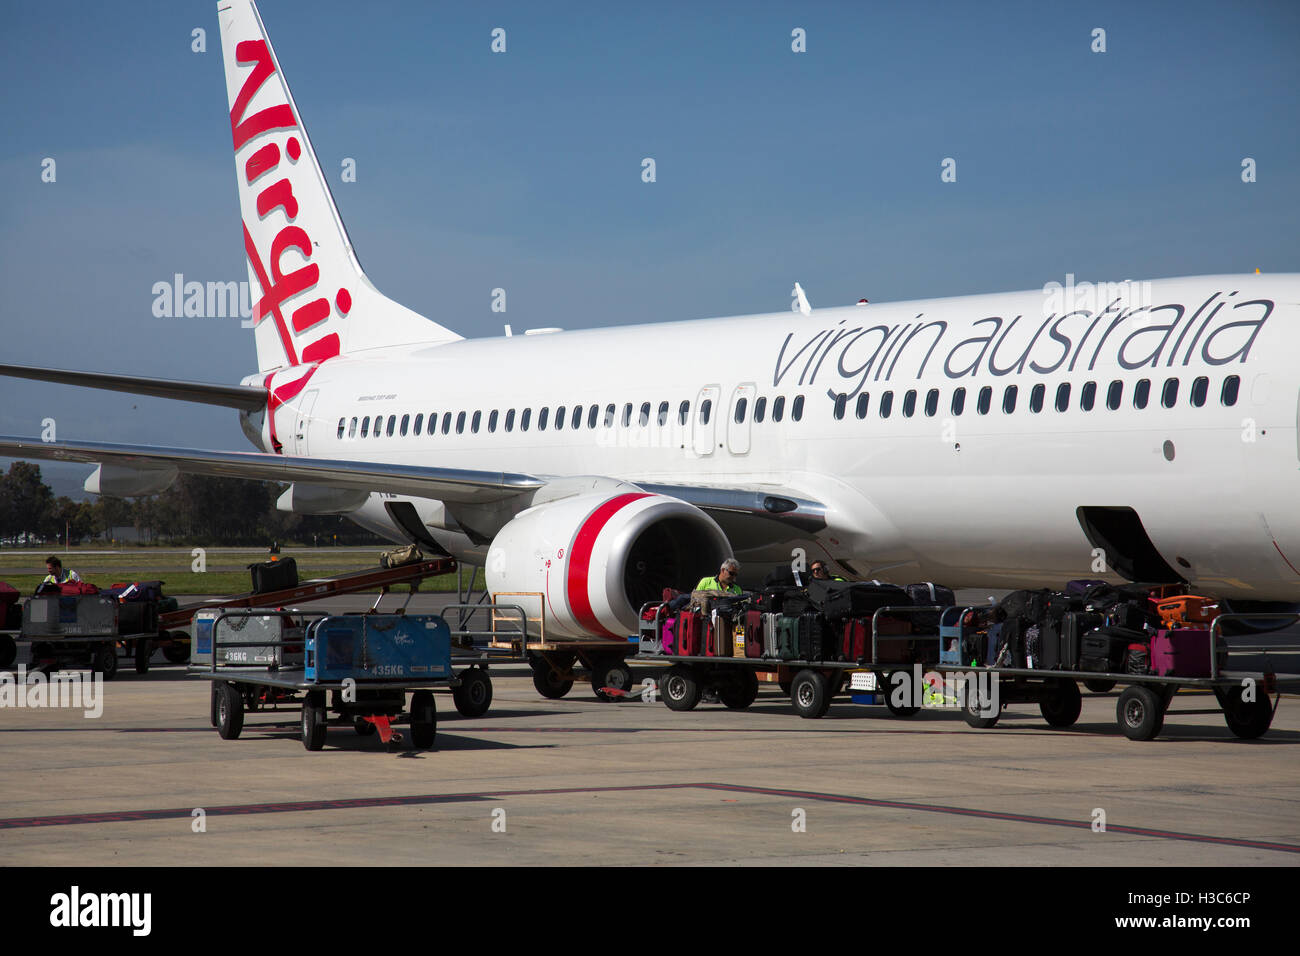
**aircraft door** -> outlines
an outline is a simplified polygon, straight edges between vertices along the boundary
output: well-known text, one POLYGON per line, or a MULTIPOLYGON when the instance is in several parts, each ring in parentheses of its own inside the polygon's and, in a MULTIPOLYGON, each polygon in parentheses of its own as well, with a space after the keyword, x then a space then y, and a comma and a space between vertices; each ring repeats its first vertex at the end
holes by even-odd
POLYGON ((313 389, 303 394, 297 405, 294 434, 295 440, 295 454, 299 456, 308 456, 308 438, 313 407, 318 395, 318 390, 313 389))
POLYGON ((726 424, 728 450, 734 455, 746 455, 751 449, 751 421, 756 388, 755 383, 746 383, 736 387, 731 397, 726 424))
POLYGON ((707 456, 712 454, 715 448, 717 422, 719 413, 718 402, 721 388, 715 384, 704 387, 699 391, 692 419, 692 444, 694 452, 700 456, 707 456))

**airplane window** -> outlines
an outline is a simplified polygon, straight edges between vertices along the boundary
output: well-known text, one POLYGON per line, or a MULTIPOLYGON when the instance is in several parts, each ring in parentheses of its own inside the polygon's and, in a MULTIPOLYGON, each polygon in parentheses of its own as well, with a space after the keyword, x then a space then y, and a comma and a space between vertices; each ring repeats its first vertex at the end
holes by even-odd
POLYGON ((410 419, 409 413, 402 416, 400 424, 400 435, 404 437, 408 434, 410 419))
POLYGON ((668 421, 670 405, 667 401, 662 401, 658 407, 657 422, 660 427, 666 426, 668 421))
POLYGON ((980 389, 977 400, 977 412, 982 415, 988 414, 991 406, 992 387, 986 386, 980 389))
POLYGON ((857 397, 855 414, 859 420, 863 419, 867 416, 869 405, 869 394, 864 392, 857 397))
POLYGON ((1085 383, 1081 391, 1080 406, 1083 411, 1090 411, 1094 408, 1096 393, 1096 383, 1092 381, 1085 383))
POLYGON ((549 408, 543 407, 539 409, 537 420, 537 429, 540 431, 544 431, 547 426, 549 414, 549 408))
POLYGON ((473 414, 471 422, 471 429, 472 433, 479 433, 482 416, 481 411, 477 410, 473 414))
POLYGON ((802 417, 804 405, 804 395, 797 395, 792 403, 791 416, 792 420, 796 421, 800 421, 802 417))
POLYGON ((1208 378, 1203 376, 1197 378, 1193 384, 1191 394, 1191 402, 1194 407, 1201 407, 1205 405, 1208 394, 1208 378))
POLYGON ((764 421, 766 413, 767 398, 765 396, 757 399, 755 403, 754 416, 754 421, 760 423, 764 421))
POLYGON ((587 427, 590 429, 596 429, 599 418, 599 406, 596 404, 592 404, 589 410, 587 422, 587 427))
POLYGON ((966 389, 963 387, 959 387, 954 390, 951 406, 951 414, 955 416, 959 416, 963 413, 966 394, 966 389))
POLYGON ((638 422, 641 427, 645 427, 649 424, 651 412, 651 403, 646 402, 641 405, 638 422))
POLYGON ((458 413, 456 421, 456 433, 461 435, 464 431, 466 420, 466 412, 462 411, 458 413))
POLYGON ((1119 380, 1113 380, 1109 386, 1107 396, 1107 407, 1111 410, 1117 410, 1121 404, 1123 392, 1123 383, 1119 380))
POLYGON ((622 423, 623 427, 630 427, 632 418, 633 408, 632 403, 626 403, 623 410, 622 423))
POLYGON ((352 438, 356 437, 358 421, 358 417, 352 417, 349 428, 348 437, 352 438))
POLYGON ((690 401, 682 401, 679 407, 679 424, 685 426, 688 422, 689 419, 690 401))
POLYGON ((441 432, 445 435, 449 434, 451 425, 452 416, 450 412, 447 412, 443 415, 441 432))
POLYGON ((927 417, 933 417, 937 412, 938 405, 940 394, 938 389, 931 389, 927 394, 925 405, 925 413, 927 417))
POLYGON ((583 409, 581 405, 578 405, 573 407, 571 423, 571 429, 577 430, 582 426, 583 413, 583 409))
POLYGON ((1071 385, 1067 382, 1062 382, 1058 387, 1056 395, 1055 407, 1058 412, 1064 412, 1068 410, 1071 389, 1071 385))
POLYGON ((497 410, 493 409, 489 414, 488 419, 488 433, 494 433, 497 428, 499 414, 497 410))
POLYGON ((394 435, 396 428, 396 415, 389 415, 386 433, 388 437, 392 437, 394 435))
POLYGON ((507 411, 504 423, 504 428, 506 432, 512 432, 513 430, 515 419, 515 409, 512 408, 507 411))
MULTIPOLYGON (((706 399, 701 403, 700 410, 700 419, 701 423, 706 425, 709 423, 711 415, 712 399, 706 399)), ((630 416, 631 405, 627 406, 628 412, 630 416)))
POLYGON ((1045 394, 1045 385, 1040 383, 1035 385, 1032 389, 1029 406, 1031 412, 1036 413, 1040 413, 1043 407, 1045 394))
POLYGON ((878 409, 879 417, 886 418, 890 417, 892 410, 893 395, 892 391, 887 391, 881 394, 878 409))
POLYGON ((772 409, 772 420, 775 422, 782 422, 784 414, 785 396, 779 396, 774 399, 772 409))
POLYGON ((366 416, 362 421, 360 437, 364 438, 368 436, 370 420, 369 416, 366 416))
POLYGON ((1004 392, 1003 409, 1005 414, 1010 414, 1015 411, 1018 391, 1018 387, 1014 385, 1008 385, 1004 392))
POLYGON ((916 399, 917 395, 915 390, 908 390, 905 394, 902 405, 902 414, 906 417, 912 417, 915 411, 916 399))
POLYGON ((561 431, 564 427, 566 416, 566 406, 561 406, 556 409, 554 420, 554 428, 561 431))
POLYGON ((420 412, 415 418, 413 431, 416 436, 422 435, 422 428, 424 415, 420 412))
POLYGON ((344 436, 346 427, 346 417, 344 418, 340 418, 337 430, 337 438, 341 440, 344 436))
POLYGON ((836 420, 842 420, 845 415, 847 403, 847 393, 839 393, 835 398, 833 414, 836 420))
POLYGON ((1150 382, 1146 379, 1142 379, 1136 384, 1134 392, 1134 406, 1139 409, 1144 409, 1148 403, 1150 388, 1150 382))
POLYGON ((1221 395, 1221 403, 1225 406, 1232 406, 1236 404, 1238 398, 1240 382, 1240 378, 1236 374, 1226 378, 1223 385, 1221 395))
POLYGON ((1175 406, 1179 389, 1179 380, 1176 378, 1167 379, 1162 390, 1162 405, 1166 408, 1172 408, 1175 406))
POLYGON ((748 402, 747 398, 742 397, 737 401, 733 417, 735 422, 739 424, 744 422, 747 410, 748 402))
POLYGON ((531 408, 526 408, 521 412, 520 425, 520 430, 524 432, 529 431, 531 416, 531 408))

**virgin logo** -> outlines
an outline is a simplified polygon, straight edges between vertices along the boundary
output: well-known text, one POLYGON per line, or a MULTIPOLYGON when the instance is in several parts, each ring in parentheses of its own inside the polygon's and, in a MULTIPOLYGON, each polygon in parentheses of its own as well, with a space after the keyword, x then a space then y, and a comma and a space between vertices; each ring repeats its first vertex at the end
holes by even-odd
MULTIPOLYGON (((283 306, 288 301, 316 287, 321 277, 318 265, 311 261, 314 245, 306 230, 294 223, 300 209, 290 179, 270 176, 281 169, 281 144, 272 140, 254 151, 244 163, 244 175, 249 186, 265 176, 268 180, 256 197, 256 212, 261 220, 278 210, 284 215, 284 224, 272 239, 267 269, 245 221, 244 236, 246 251, 264 294, 253 308, 254 325, 269 317, 273 318, 289 365, 317 362, 339 355, 340 341, 337 333, 326 334, 304 345, 299 356, 294 344, 330 317, 330 302, 324 297, 315 298, 292 311, 289 323, 284 319, 283 306), (291 248, 301 254, 306 263, 286 274, 282 269, 282 258, 291 248)), ((253 64, 231 109, 232 138, 236 155, 255 136, 274 130, 299 131, 291 106, 284 102, 245 116, 249 103, 276 70, 264 39, 238 42, 234 56, 238 65, 253 64)), ((289 134, 283 145, 289 163, 285 171, 290 173, 303 153, 299 137, 289 134)), ((340 317, 351 311, 351 297, 347 288, 339 288, 333 300, 340 317)))

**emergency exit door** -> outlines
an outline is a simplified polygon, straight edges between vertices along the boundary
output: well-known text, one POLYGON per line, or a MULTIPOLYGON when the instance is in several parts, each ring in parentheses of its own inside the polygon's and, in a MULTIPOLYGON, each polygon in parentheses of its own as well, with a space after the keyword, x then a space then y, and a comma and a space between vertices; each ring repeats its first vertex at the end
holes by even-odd
POLYGON ((700 456, 712 455, 716 446, 717 422, 719 414, 718 401, 720 394, 720 387, 716 385, 704 386, 699 392, 692 418, 692 446, 695 453, 700 456))
POLYGON ((308 456, 308 438, 312 411, 318 395, 318 390, 311 390, 303 394, 297 405, 294 434, 295 438, 295 454, 299 456, 308 456))
POLYGON ((727 433, 727 448, 732 455, 746 455, 751 449, 751 424, 756 387, 755 383, 746 383, 735 387, 730 400, 726 425, 727 433))

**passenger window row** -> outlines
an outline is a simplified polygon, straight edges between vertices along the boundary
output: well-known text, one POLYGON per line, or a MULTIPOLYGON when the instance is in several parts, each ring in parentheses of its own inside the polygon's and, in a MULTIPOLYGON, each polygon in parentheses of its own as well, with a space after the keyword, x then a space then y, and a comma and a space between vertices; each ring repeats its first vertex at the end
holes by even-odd
MULTIPOLYGON (((1241 377, 1233 375, 1224 379, 1220 392, 1220 404, 1230 408, 1238 402, 1241 377)), ((1209 393, 1209 377, 1201 376, 1193 381, 1189 396, 1190 405, 1199 408, 1206 405, 1209 393)), ((1168 378, 1160 389, 1160 404, 1166 408, 1174 408, 1177 402, 1180 388, 1179 378, 1168 378)), ((1033 386, 1029 394, 1028 406, 1031 413, 1042 413, 1048 400, 1047 385, 1039 383, 1033 386)), ((1134 408, 1143 409, 1150 403, 1152 382, 1143 378, 1134 385, 1132 400, 1134 408)), ((1078 408, 1090 412, 1096 404, 1098 384, 1090 380, 1079 389, 1078 408)), ((1114 379, 1106 389, 1105 404, 1109 410, 1118 410, 1123 402, 1124 381, 1114 379)), ((1058 412, 1069 411, 1072 386, 1068 381, 1056 386, 1051 406, 1058 412)), ((978 414, 985 415, 991 411, 994 389, 985 385, 976 393, 975 408, 978 414)), ((1002 390, 1001 411, 1009 415, 1017 409, 1018 385, 1008 385, 1002 390)), ((937 416, 941 397, 939 388, 926 391, 923 405, 925 417, 937 416)), ((952 416, 960 416, 965 408, 967 393, 965 386, 953 389, 949 411, 952 416)), ((902 417, 913 417, 917 412, 918 390, 907 390, 901 399, 902 417)), ((893 414, 894 391, 885 391, 878 396, 877 411, 880 418, 888 418, 893 414)), ((869 414, 870 394, 863 392, 856 397, 854 412, 856 419, 865 419, 869 414)), ((848 395, 840 392, 835 399, 833 413, 835 420, 845 419, 848 408, 848 395)))

